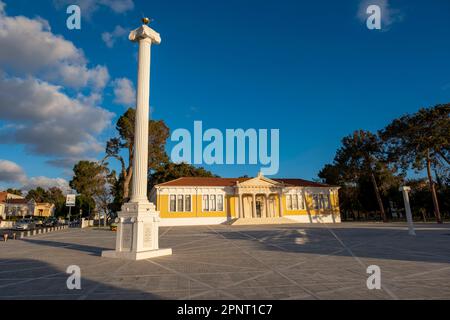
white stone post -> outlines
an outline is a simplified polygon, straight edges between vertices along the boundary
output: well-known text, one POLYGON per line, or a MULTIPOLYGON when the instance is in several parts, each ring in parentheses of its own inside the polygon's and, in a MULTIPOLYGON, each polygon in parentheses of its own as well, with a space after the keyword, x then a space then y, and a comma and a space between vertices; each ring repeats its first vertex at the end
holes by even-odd
POLYGON ((416 234, 414 228, 413 220, 410 205, 409 196, 408 192, 412 189, 411 188, 407 186, 403 186, 398 190, 402 192, 404 201, 405 209, 406 216, 409 230, 409 235, 415 236, 416 234))
MULTIPOLYGON (((150 87, 150 70, 151 48, 152 44, 161 44, 161 36, 147 25, 143 25, 130 33, 129 40, 139 44, 138 78, 137 87, 137 97, 135 131, 133 172, 132 193, 130 202, 122 206, 122 210, 118 214, 119 220, 116 238, 116 251, 102 251, 102 257, 140 260, 173 254, 171 249, 159 249, 159 215, 154 204, 149 202, 147 195, 148 169, 148 131, 150 87)), ((148 19, 143 19, 144 23, 148 23, 148 19)))

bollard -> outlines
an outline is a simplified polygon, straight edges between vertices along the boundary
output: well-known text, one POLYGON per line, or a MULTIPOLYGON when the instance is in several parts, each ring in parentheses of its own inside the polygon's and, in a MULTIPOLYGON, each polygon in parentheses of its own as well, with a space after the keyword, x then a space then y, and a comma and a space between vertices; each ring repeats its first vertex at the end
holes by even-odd
POLYGON ((4 243, 5 242, 7 242, 8 238, 8 234, 7 233, 3 234, 4 243))
POLYGON ((33 230, 32 233, 33 236, 37 235, 37 230, 33 230))
POLYGON ((27 237, 30 237, 32 235, 31 232, 32 231, 27 231, 27 234, 26 232, 27 237))
POLYGON ((23 232, 21 232, 20 235, 20 239, 23 239, 25 237, 25 233, 23 232))
POLYGON ((13 240, 16 240, 17 236, 17 234, 15 233, 13 233, 13 240))

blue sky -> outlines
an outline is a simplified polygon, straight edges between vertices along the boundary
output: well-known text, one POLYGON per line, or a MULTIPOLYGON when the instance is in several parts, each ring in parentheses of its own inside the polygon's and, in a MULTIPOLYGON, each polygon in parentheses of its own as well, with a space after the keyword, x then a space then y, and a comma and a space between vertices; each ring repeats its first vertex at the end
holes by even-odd
MULTIPOLYGON (((420 108, 450 101, 450 2, 446 0, 420 1, 255 1, 251 0, 203 1, 151 1, 129 0, 75 1, 55 0, 49 1, 1 0, 6 4, 2 19, 22 16, 51 27, 51 34, 64 40, 64 46, 71 42, 75 47, 54 66, 50 62, 41 67, 28 66, 23 70, 4 54, 0 54, 0 68, 8 84, 21 79, 44 81, 46 85, 55 85, 67 97, 86 104, 87 119, 98 118, 98 132, 94 123, 87 126, 89 146, 64 131, 58 138, 68 137, 68 144, 77 144, 77 148, 59 153, 58 147, 48 151, 44 144, 54 145, 50 134, 38 142, 13 128, 23 122, 32 128, 37 118, 9 113, 5 116, 0 115, 0 160, 9 161, 0 175, 0 187, 30 183, 34 177, 46 177, 48 183, 55 183, 56 178, 70 180, 70 163, 81 158, 100 158, 105 140, 114 135, 114 122, 130 105, 128 79, 135 86, 137 62, 137 46, 127 41, 128 31, 139 26, 143 14, 155 18, 151 26, 161 34, 163 43, 152 50, 151 104, 153 119, 163 119, 172 130, 179 128, 193 129, 193 120, 202 120, 205 128, 253 128, 280 129, 280 169, 278 177, 315 178, 324 164, 331 162, 342 137, 357 129, 378 130, 398 116, 414 112, 420 108), (362 17, 368 4, 381 4, 383 11, 383 30, 368 30, 362 17), (82 31, 71 31, 66 28, 66 3, 77 4, 82 6, 82 31), (66 78, 66 59, 72 59, 86 79, 83 83, 75 83, 80 79, 66 78), (113 43, 104 42, 105 33, 109 33, 113 43), (72 52, 82 52, 82 58, 72 52), (109 76, 103 78, 105 69, 109 76)), ((257 174, 260 166, 235 166, 205 166, 219 175, 227 177, 257 174)), ((82 131, 86 119, 64 119, 60 122, 69 121, 61 130, 73 126, 82 131)), ((0 111, 12 107, 0 101, 0 111)), ((0 37, 0 41, 13 41, 0 37)))

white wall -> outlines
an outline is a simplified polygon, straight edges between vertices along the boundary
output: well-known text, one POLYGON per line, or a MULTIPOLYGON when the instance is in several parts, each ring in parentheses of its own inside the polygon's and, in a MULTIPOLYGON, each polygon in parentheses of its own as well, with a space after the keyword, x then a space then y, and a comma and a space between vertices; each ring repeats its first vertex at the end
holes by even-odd
POLYGON ((341 223, 341 220, 340 215, 335 215, 334 217, 330 214, 328 215, 313 215, 310 217, 309 215, 305 215, 291 216, 292 215, 285 216, 286 218, 297 221, 300 223, 341 223))
POLYGON ((228 221, 228 217, 216 217, 214 218, 161 218, 160 226, 162 227, 175 226, 190 226, 211 225, 218 225, 224 223, 228 221))

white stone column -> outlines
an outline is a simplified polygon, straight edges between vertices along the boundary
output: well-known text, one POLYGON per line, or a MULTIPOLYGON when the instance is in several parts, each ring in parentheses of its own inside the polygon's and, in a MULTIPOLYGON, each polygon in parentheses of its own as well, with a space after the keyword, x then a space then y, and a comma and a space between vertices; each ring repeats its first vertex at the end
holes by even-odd
POLYGON ((158 43, 157 37, 137 36, 130 36, 130 40, 139 43, 138 73, 137 92, 137 99, 135 123, 135 135, 134 160, 132 186, 131 202, 148 202, 147 193, 148 158, 148 131, 149 113, 150 91, 150 86, 151 46, 153 42, 158 43))
MULTIPOLYGON (((119 219, 116 241, 116 251, 102 251, 102 257, 140 260, 173 254, 171 249, 159 249, 159 215, 154 204, 149 202, 147 195, 148 169, 148 134, 150 86, 150 70, 151 48, 152 44, 161 44, 161 36, 147 25, 143 25, 130 33, 129 40, 139 44, 138 74, 135 131, 132 193, 130 202, 123 205, 118 215, 119 219)), ((143 19, 144 23, 148 23, 149 19, 143 19)))
POLYGON ((405 209, 406 216, 409 230, 409 235, 415 236, 416 234, 414 228, 413 220, 410 205, 409 196, 408 192, 412 189, 411 188, 407 186, 403 186, 398 190, 402 192, 404 201, 405 209))
POLYGON ((283 204, 282 200, 283 194, 281 191, 279 194, 279 213, 280 217, 283 217, 283 204))
POLYGON ((252 206, 252 210, 253 210, 252 214, 252 218, 257 218, 256 205, 256 195, 254 192, 252 195, 252 202, 253 200, 252 206))
POLYGON ((269 195, 267 194, 265 194, 265 218, 272 218, 270 217, 269 206, 269 195))
POLYGON ((243 218, 243 198, 241 193, 238 194, 239 208, 239 218, 243 218))

